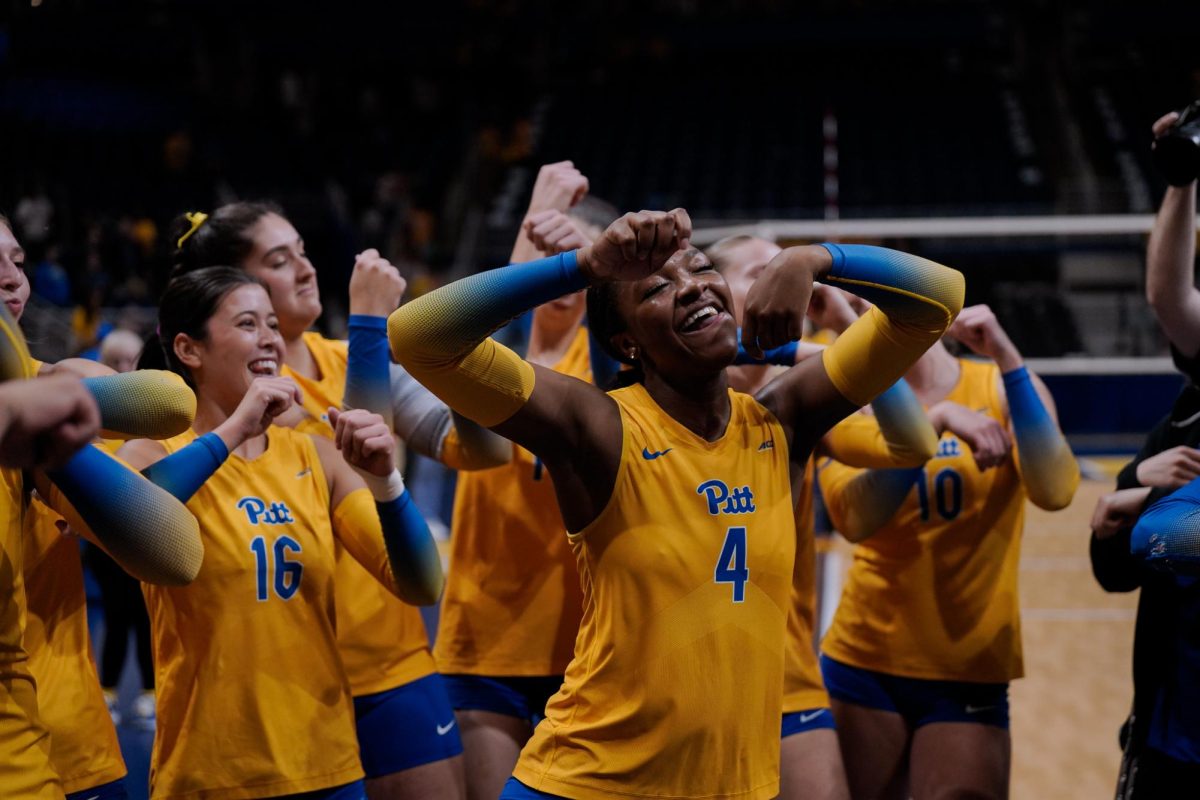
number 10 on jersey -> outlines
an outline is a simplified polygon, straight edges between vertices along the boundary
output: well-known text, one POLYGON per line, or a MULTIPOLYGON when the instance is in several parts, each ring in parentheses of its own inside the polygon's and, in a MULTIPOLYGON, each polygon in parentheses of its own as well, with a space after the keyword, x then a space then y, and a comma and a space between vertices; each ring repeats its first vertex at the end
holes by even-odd
POLYGON ((732 602, 741 603, 745 598, 745 588, 749 578, 749 571, 747 565, 747 535, 745 527, 732 527, 727 530, 725 539, 716 563, 714 574, 715 584, 732 584, 732 602))

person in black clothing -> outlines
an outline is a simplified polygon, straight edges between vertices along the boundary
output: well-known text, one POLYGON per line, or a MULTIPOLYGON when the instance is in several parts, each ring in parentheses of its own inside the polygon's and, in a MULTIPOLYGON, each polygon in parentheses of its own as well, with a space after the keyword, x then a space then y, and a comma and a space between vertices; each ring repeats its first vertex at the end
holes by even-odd
MULTIPOLYGON (((1105 591, 1126 592, 1140 589, 1134 646, 1134 708, 1120 735, 1124 752, 1116 796, 1120 800, 1195 797, 1200 780, 1200 688, 1200 581, 1151 568, 1131 550, 1131 531, 1143 510, 1200 476, 1200 320, 1200 292, 1194 286, 1196 191, 1194 182, 1186 187, 1168 187, 1150 239, 1147 260, 1147 297, 1172 346, 1176 366, 1189 380, 1167 417, 1152 430, 1138 455, 1118 474, 1117 491, 1100 498, 1093 516, 1090 552, 1094 575, 1105 591)), ((1169 114, 1154 124, 1156 136, 1172 124, 1177 115, 1169 114)))

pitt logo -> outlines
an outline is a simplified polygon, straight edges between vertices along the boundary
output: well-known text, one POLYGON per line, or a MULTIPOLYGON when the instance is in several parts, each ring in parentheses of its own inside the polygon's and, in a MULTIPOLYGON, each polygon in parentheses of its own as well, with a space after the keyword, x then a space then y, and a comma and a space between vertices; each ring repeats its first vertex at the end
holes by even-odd
POLYGON ((753 493, 749 486, 731 489, 722 481, 714 479, 703 482, 697 488, 696 493, 705 495, 710 515, 753 513, 756 509, 753 500, 753 493))
POLYGON ((272 502, 269 507, 262 499, 252 496, 247 496, 238 501, 237 508, 245 511, 251 525, 265 524, 270 525, 279 525, 296 522, 285 503, 281 502, 272 502))
POLYGON ((951 437, 940 441, 938 445, 938 449, 934 458, 939 458, 956 457, 961 455, 961 449, 959 441, 955 438, 951 437))

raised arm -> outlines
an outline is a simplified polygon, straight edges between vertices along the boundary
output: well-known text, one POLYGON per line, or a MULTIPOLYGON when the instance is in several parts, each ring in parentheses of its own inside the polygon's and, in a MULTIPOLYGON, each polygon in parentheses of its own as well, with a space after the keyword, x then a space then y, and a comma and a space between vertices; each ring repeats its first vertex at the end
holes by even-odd
POLYGON ((999 367, 1018 455, 1018 465, 1028 497, 1038 507, 1049 510, 1059 510, 1070 504, 1080 480, 1079 467, 1058 425, 1053 400, 1043 383, 1026 370, 1021 355, 985 304, 965 308, 948 333, 980 355, 993 359, 999 367))
POLYGON ((835 529, 851 542, 860 542, 872 536, 888 522, 903 503, 916 481, 923 467, 888 469, 856 469, 832 460, 821 468, 818 475, 823 497, 835 529))
POLYGON ((760 391, 759 399, 791 430, 796 452, 808 451, 835 422, 867 403, 897 381, 944 332, 962 307, 964 284, 961 273, 922 258, 897 251, 872 246, 828 244, 784 249, 769 265, 748 294, 742 338, 745 348, 753 355, 799 338, 813 279, 843 288, 873 303, 873 307, 850 326, 821 356, 798 365, 760 391))
MULTIPOLYGON (((1195 286, 1196 198, 1196 185, 1195 181, 1185 186, 1168 186, 1151 232, 1147 248, 1146 297, 1155 315, 1171 343, 1186 357, 1191 358, 1200 353, 1200 293, 1195 286)), ((1172 111, 1155 122, 1153 132, 1156 138, 1174 125, 1180 115, 1172 111)))
POLYGON ((685 211, 629 213, 608 228, 597 243, 581 250, 478 274, 451 284, 401 307, 388 320, 393 356, 416 378, 458 412, 495 430, 540 456, 554 476, 568 530, 578 530, 595 518, 609 498, 620 458, 620 415, 615 403, 596 387, 526 362, 488 337, 491 332, 525 310, 586 287, 591 280, 628 280, 655 272, 690 237, 691 227, 685 211))

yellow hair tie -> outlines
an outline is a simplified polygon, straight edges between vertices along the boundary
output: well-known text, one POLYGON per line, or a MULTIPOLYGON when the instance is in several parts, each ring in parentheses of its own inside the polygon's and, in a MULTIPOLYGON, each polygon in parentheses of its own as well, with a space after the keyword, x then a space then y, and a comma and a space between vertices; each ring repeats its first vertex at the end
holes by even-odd
POLYGON ((177 242, 177 248, 181 248, 184 242, 197 231, 208 218, 207 214, 203 212, 189 212, 185 214, 186 219, 190 222, 191 226, 188 231, 181 236, 177 242))

